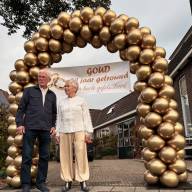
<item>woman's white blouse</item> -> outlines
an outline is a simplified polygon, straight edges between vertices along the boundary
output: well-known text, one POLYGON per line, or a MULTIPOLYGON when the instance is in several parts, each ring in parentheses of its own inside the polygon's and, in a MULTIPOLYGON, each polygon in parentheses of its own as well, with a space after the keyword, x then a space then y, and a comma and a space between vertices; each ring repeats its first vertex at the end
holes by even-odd
POLYGON ((58 104, 57 108, 57 112, 56 131, 58 136, 60 132, 61 133, 71 133, 79 131, 85 131, 89 133, 91 133, 93 132, 93 128, 90 115, 88 106, 85 100, 82 98, 78 96, 74 96, 76 97, 68 98, 68 97, 59 101, 58 104))

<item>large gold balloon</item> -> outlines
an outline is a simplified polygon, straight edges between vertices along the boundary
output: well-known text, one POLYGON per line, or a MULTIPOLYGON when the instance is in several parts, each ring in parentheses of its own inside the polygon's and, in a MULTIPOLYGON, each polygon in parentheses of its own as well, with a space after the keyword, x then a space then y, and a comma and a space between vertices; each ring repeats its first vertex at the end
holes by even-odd
MULTIPOLYGON (((130 68, 130 72, 133 74, 137 73, 136 72, 140 67, 141 66, 139 62, 130 62, 130 66, 129 64, 130 68)), ((124 50, 125 52, 125 59, 126 57, 126 49, 124 50)))
POLYGON ((99 36, 102 42, 106 43, 110 41, 111 35, 109 28, 110 27, 105 26, 100 30, 99 35, 99 36))
POLYGON ((9 103, 15 103, 16 102, 15 97, 14 95, 10 94, 8 97, 8 98, 9 103))
POLYGON ((18 172, 17 168, 13 165, 9 165, 6 170, 7 177, 8 176, 13 177, 17 175, 18 173, 18 172))
POLYGON ((11 82, 9 85, 9 89, 11 93, 15 95, 16 94, 21 91, 22 91, 22 86, 16 82, 11 82))
POLYGON ((39 31, 40 36, 45 38, 48 39, 51 37, 51 32, 50 25, 48 24, 44 24, 40 26, 39 31))
POLYGON ((169 108, 169 101, 167 99, 163 98, 160 97, 160 98, 155 99, 152 106, 153 110, 158 113, 163 114, 167 112, 169 108))
POLYGON ((42 51, 48 51, 48 40, 42 37, 40 37, 35 41, 35 45, 37 49, 37 50, 42 51))
POLYGON ((56 53, 61 52, 62 46, 60 41, 54 39, 50 39, 49 42, 49 49, 54 53, 56 53))
POLYGON ((23 59, 18 59, 17 61, 16 59, 15 66, 16 71, 27 71, 28 68, 27 67, 24 63, 23 59))
POLYGON ((5 160, 6 167, 7 166, 11 164, 13 164, 14 160, 12 157, 8 156, 7 156, 5 160))
POLYGON ((153 87, 157 89, 162 87, 164 84, 164 75, 163 74, 158 72, 155 72, 151 74, 148 81, 149 86, 153 87))
POLYGON ((17 74, 16 70, 12 70, 9 75, 10 79, 13 81, 17 80, 16 79, 16 74, 17 74))
POLYGON ((140 54, 141 50, 139 46, 133 45, 131 47, 130 45, 126 52, 126 56, 127 58, 130 62, 135 61, 137 60, 140 54))
POLYGON ((128 18, 128 19, 125 24, 125 30, 128 34, 130 30, 134 29, 139 27, 139 23, 138 19, 134 18, 135 17, 132 17, 128 18))
POLYGON ((110 26, 110 30, 112 34, 118 34, 122 33, 122 32, 124 28, 124 21, 121 19, 118 18, 116 19, 112 22, 110 26))
POLYGON ((7 176, 6 178, 6 182, 9 186, 11 183, 12 177, 7 176))
POLYGON ((9 135, 7 139, 7 141, 8 145, 12 145, 14 142, 14 137, 10 135, 9 135))
POLYGON ((151 103, 153 101, 157 98, 157 91, 153 88, 149 87, 145 87, 147 88, 143 89, 141 93, 143 101, 147 103, 151 103))
POLYGON ((185 157, 185 149, 180 149, 182 150, 177 151, 177 159, 184 159, 185 157))
POLYGON ((144 35, 142 40, 141 47, 147 49, 153 49, 153 48, 156 44, 156 39, 153 35, 149 34, 148 35, 144 35))
MULTIPOLYGON (((45 52, 42 52, 38 54, 38 60, 40 64, 46 66, 50 64, 51 62, 51 57, 49 53, 45 52)), ((61 47, 61 44, 60 45, 61 47)))
POLYGON ((151 29, 148 27, 141 27, 140 29, 142 36, 143 36, 151 34, 151 29))
POLYGON ((21 99, 23 95, 23 92, 20 92, 16 94, 15 99, 17 104, 19 104, 21 99))
POLYGON ((168 85, 165 85, 160 89, 159 94, 160 96, 165 98, 170 99, 174 96, 175 92, 175 89, 173 87, 168 85))
POLYGON ((58 17, 58 22, 64 29, 68 27, 68 24, 70 19, 70 15, 69 14, 65 12, 61 12, 58 17))
POLYGON ((84 40, 89 41, 90 41, 92 37, 92 33, 88 25, 84 25, 81 29, 80 34, 84 40))
POLYGON ((54 39, 61 39, 63 36, 63 28, 58 24, 56 24, 52 26, 51 29, 51 34, 54 39))
POLYGON ((24 62, 27 66, 31 67, 37 65, 37 56, 33 53, 28 53, 26 54, 25 54, 24 58, 24 62))
POLYGON ((31 177, 36 177, 37 173, 37 166, 33 165, 31 167, 31 177))
POLYGON ((53 63, 57 63, 61 61, 62 57, 63 56, 59 53, 51 53, 51 55, 53 63))
POLYGON ((18 105, 15 103, 13 103, 9 105, 9 112, 14 116, 15 116, 18 108, 18 105))
POLYGON ((83 22, 87 24, 92 17, 93 17, 94 13, 93 9, 90 8, 90 7, 87 7, 83 8, 80 12, 81 20, 82 18, 83 22))
POLYGON ((147 104, 144 103, 140 103, 138 104, 136 109, 138 113, 141 117, 145 117, 151 110, 151 106, 147 104))
POLYGON ((176 123, 179 117, 179 113, 175 110, 173 109, 169 109, 167 113, 163 116, 163 120, 167 122, 176 123))
POLYGON ((63 51, 64 53, 68 53, 72 52, 73 48, 73 46, 64 42, 63 41, 62 48, 63 46, 63 51))
POLYGON ((177 173, 178 174, 184 173, 185 172, 187 167, 185 161, 181 159, 177 159, 175 162, 169 165, 169 169, 177 173))
POLYGON ((155 55, 153 50, 149 49, 143 49, 140 54, 139 61, 143 64, 149 64, 155 59, 155 55))
POLYGON ((188 174, 186 170, 184 173, 178 175, 179 181, 180 182, 186 182, 188 177, 188 174))
POLYGON ((33 33, 31 40, 35 41, 36 40, 40 37, 40 36, 39 32, 34 32, 36 33, 33 33))
POLYGON ((107 10, 103 16, 103 20, 106 26, 110 26, 113 21, 114 21, 116 17, 116 13, 115 12, 111 10, 107 10))
POLYGON ((11 181, 10 185, 16 188, 19 188, 21 186, 20 175, 17 175, 13 177, 11 181))
POLYGON ((127 61, 126 54, 126 49, 123 49, 119 51, 119 55, 120 57, 123 61, 127 61))
POLYGON ((73 33, 68 29, 66 29, 63 34, 64 41, 69 44, 70 44, 74 43, 76 38, 74 34, 75 33, 73 33))
POLYGON ((22 146, 23 139, 23 135, 16 135, 14 141, 15 145, 20 146, 22 146))
POLYGON ((168 142, 168 144, 178 151, 184 148, 185 144, 185 139, 182 135, 178 134, 175 134, 168 142))
POLYGON ((27 40, 24 44, 24 48, 27 53, 31 52, 32 53, 36 53, 36 49, 34 41, 30 40, 28 42, 27 40))
POLYGON ((155 176, 150 173, 150 171, 146 170, 144 174, 144 180, 149 184, 156 184, 159 180, 158 176, 155 176))
POLYGON ((140 65, 140 66, 136 72, 137 79, 140 81, 143 81, 148 79, 151 74, 152 70, 151 72, 151 67, 147 65, 140 65))
POLYGON ((79 32, 82 26, 82 22, 80 18, 78 17, 74 17, 70 19, 69 24, 69 28, 72 32, 76 33, 79 32))
POLYGON ((40 70, 39 67, 31 67, 29 71, 29 73, 30 77, 36 80, 38 78, 38 74, 40 70))
POLYGON ((95 15, 101 15, 99 16, 103 17, 104 13, 105 15, 106 9, 102 7, 98 7, 95 11, 95 15))
POLYGON ((136 81, 134 84, 134 90, 140 93, 141 92, 147 87, 147 83, 143 81, 136 81))
POLYGON ((124 48, 126 44, 126 35, 124 34, 119 34, 115 36, 113 42, 114 40, 114 44, 119 50, 124 49, 124 48))
POLYGON ((179 181, 179 179, 176 173, 172 171, 168 171, 170 170, 167 171, 166 170, 160 178, 161 183, 168 187, 176 187, 178 185, 179 181))
POLYGON ((97 31, 101 29, 103 25, 102 17, 100 15, 96 15, 92 17, 89 22, 89 27, 91 30, 96 32, 97 31))
POLYGON ((175 133, 175 129, 173 124, 168 122, 164 122, 160 124, 157 130, 158 133, 162 138, 167 139, 171 138, 174 134, 175 133))
POLYGON ((154 131, 153 130, 148 128, 144 125, 140 125, 139 132, 142 138, 147 139, 153 135, 154 133, 154 131))
POLYGON ((166 75, 164 75, 164 83, 171 86, 173 85, 173 80, 170 76, 166 75))
POLYGON ((178 109, 178 105, 176 101, 174 99, 170 99, 169 103, 169 107, 176 110, 178 109))
POLYGON ((114 53, 118 51, 118 50, 113 41, 111 41, 107 43, 107 50, 112 53, 114 53))
POLYGON ((8 131, 9 135, 13 136, 13 138, 16 134, 16 129, 17 127, 15 123, 14 124, 10 124, 8 127, 8 131))
POLYGON ((19 71, 18 73, 17 71, 16 77, 16 81, 20 84, 24 85, 28 83, 30 80, 30 78, 28 72, 24 71, 19 71))
POLYGON ((76 17, 80 17, 80 10, 75 10, 75 11, 71 13, 71 18, 76 17))
POLYGON ((156 158, 157 154, 157 153, 150 150, 149 148, 145 147, 142 152, 142 157, 143 157, 145 161, 149 161, 155 158, 156 158))
POLYGON ((162 123, 162 119, 161 115, 160 115, 157 113, 153 112, 149 112, 145 117, 145 125, 149 127, 149 128, 153 128, 159 125, 160 125, 161 121, 162 123))
POLYGON ((8 120, 8 124, 10 125, 11 124, 15 124, 15 117, 13 115, 9 115, 8 120))
POLYGON ((142 35, 140 29, 134 29, 130 31, 127 35, 127 42, 130 44, 135 44, 135 45, 140 43, 142 38, 142 35))
POLYGON ((124 14, 120 14, 117 18, 122 19, 125 23, 127 21, 129 17, 128 16, 124 14))
POLYGON ((162 161, 166 163, 172 163, 176 161, 176 150, 171 147, 167 146, 166 146, 162 148, 159 153, 159 156, 162 161))
POLYGON ((8 149, 8 155, 13 158, 16 158, 14 157, 18 156, 19 152, 19 150, 15 145, 11 145, 8 149))
POLYGON ((76 45, 81 48, 85 47, 87 44, 87 42, 80 36, 79 35, 76 39, 76 45))
POLYGON ((56 18, 52 20, 51 20, 50 25, 51 29, 54 25, 59 25, 58 19, 56 18))
POLYGON ((159 57, 155 59, 152 65, 153 70, 159 72, 166 72, 168 68, 168 63, 166 59, 165 58, 161 58, 159 57))
POLYGON ((179 134, 183 134, 184 130, 184 129, 181 123, 177 122, 175 124, 175 132, 179 134))
POLYGON ((161 137, 157 135, 154 135, 150 137, 147 141, 147 147, 152 151, 157 151, 164 147, 165 143, 165 142, 161 137))
POLYGON ((21 167, 22 160, 22 156, 20 155, 18 155, 14 160, 14 165, 18 168, 20 169, 21 167))
POLYGON ((166 56, 166 52, 164 48, 160 47, 155 47, 154 51, 156 56, 156 57, 160 57, 164 58, 166 56))
POLYGON ((154 175, 158 176, 164 173, 166 169, 166 166, 161 160, 157 159, 152 159, 149 163, 149 171, 154 175))
POLYGON ((95 48, 99 48, 103 45, 98 35, 94 35, 91 41, 92 46, 95 48))

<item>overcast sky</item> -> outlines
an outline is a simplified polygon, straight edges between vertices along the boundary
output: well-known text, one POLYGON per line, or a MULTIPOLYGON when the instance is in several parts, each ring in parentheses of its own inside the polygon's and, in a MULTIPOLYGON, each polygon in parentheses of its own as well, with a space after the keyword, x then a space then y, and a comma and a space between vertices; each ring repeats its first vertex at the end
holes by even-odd
MULTIPOLYGON (((131 17, 136 17, 139 21, 141 27, 146 26, 150 28, 152 32, 155 36, 157 40, 157 45, 165 48, 167 52, 167 60, 169 57, 188 30, 192 23, 192 19, 189 0, 121 0, 112 0, 112 4, 111 9, 114 10, 118 15, 123 13, 131 17)), ((9 36, 7 34, 7 29, 0 25, 0 89, 8 91, 8 84, 10 83, 9 74, 11 70, 14 70, 14 62, 18 59, 23 58, 25 53, 23 47, 24 43, 27 39, 22 38, 22 32, 9 36)), ((59 67, 80 65, 98 64, 121 61, 117 53, 112 54, 107 52, 105 48, 95 49, 88 45, 86 48, 81 49, 79 48, 75 48, 72 53, 64 55, 62 61, 58 64, 54 64, 53 67, 59 67)), ((124 96, 127 93, 121 94, 116 93, 112 94, 95 95, 85 96, 91 108, 103 108, 109 105, 124 96)))

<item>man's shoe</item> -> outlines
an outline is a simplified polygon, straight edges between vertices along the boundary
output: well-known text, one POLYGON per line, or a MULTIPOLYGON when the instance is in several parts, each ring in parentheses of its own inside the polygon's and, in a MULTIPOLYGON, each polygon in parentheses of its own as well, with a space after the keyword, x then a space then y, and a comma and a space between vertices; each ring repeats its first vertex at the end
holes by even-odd
POLYGON ((85 181, 81 182, 80 181, 81 191, 84 192, 89 192, 89 188, 87 186, 85 181))
POLYGON ((62 188, 62 192, 66 192, 70 190, 71 188, 72 182, 65 182, 65 184, 62 188))
POLYGON ((40 183, 42 184, 36 184, 36 188, 42 192, 49 192, 49 190, 45 183, 40 183))
POLYGON ((26 185, 22 185, 22 192, 30 192, 30 185, 24 184, 26 185))

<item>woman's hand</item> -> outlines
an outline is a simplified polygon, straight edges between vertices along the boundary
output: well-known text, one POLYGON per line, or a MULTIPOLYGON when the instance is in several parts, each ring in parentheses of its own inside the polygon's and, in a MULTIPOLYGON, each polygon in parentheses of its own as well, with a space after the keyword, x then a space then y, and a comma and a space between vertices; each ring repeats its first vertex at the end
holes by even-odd
POLYGON ((56 142, 58 145, 60 142, 60 136, 55 136, 56 142))
POLYGON ((93 142, 92 135, 88 134, 86 134, 85 137, 85 142, 88 143, 88 144, 93 142))

